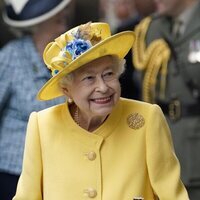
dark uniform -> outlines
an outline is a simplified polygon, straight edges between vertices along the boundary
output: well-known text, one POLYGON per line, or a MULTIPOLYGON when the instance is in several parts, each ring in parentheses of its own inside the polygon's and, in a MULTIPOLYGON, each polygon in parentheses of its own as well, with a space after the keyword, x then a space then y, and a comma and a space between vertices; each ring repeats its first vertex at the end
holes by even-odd
POLYGON ((171 130, 176 152, 177 155, 181 164, 182 175, 182 179, 188 190, 191 200, 200 200, 200 125, 200 22, 200 3, 198 3, 183 34, 176 39, 172 34, 172 19, 168 17, 154 16, 144 19, 135 30, 137 38, 134 48, 134 65, 143 72, 143 97, 145 101, 159 104, 163 110, 169 123, 171 130))
MULTIPOLYGON (((121 96, 126 98, 139 100, 141 97, 139 85, 138 81, 134 75, 135 70, 133 65, 132 58, 132 51, 131 49, 125 57, 126 63, 126 67, 125 72, 121 75, 120 79, 121 89, 121 96)), ((132 31, 137 24, 141 21, 142 17, 138 15, 126 21, 116 28, 116 33, 120 33, 120 32, 129 30, 132 31)))

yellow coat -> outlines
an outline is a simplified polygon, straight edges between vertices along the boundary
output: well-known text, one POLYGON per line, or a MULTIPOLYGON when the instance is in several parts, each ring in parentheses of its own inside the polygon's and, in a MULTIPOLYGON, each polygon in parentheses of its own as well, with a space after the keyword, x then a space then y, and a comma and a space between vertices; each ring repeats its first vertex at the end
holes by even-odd
POLYGON ((92 133, 90 133, 78 126, 73 120, 66 104, 55 106, 37 113, 32 113, 28 124, 23 165, 23 170, 18 185, 17 191, 14 200, 85 200, 89 199, 102 200, 133 200, 138 197, 142 197, 146 200, 154 200, 159 198, 161 200, 189 200, 188 195, 180 179, 180 167, 177 159, 174 153, 170 132, 159 106, 125 99, 121 99, 112 113, 107 119, 104 124, 92 133))

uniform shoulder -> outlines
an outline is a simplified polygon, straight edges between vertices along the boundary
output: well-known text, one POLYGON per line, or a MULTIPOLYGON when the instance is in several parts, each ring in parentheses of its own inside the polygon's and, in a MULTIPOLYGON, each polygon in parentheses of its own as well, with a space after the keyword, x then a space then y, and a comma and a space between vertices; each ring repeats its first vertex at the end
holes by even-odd
POLYGON ((144 22, 146 21, 147 23, 145 24, 148 24, 148 28, 155 28, 160 29, 158 28, 163 26, 164 25, 165 27, 165 22, 170 20, 170 18, 165 16, 159 15, 158 13, 154 13, 142 19, 140 23, 138 24, 144 26, 144 22), (150 21, 150 23, 147 22, 150 21))
POLYGON ((171 22, 169 17, 159 15, 156 13, 153 14, 145 18, 141 21, 137 27, 136 31, 136 35, 138 38, 138 42, 145 42, 147 45, 153 41, 157 39, 159 39, 163 37, 163 33, 168 27, 171 22))
POLYGON ((157 13, 152 13, 154 14, 150 15, 151 20, 151 24, 163 24, 161 23, 167 19, 169 18, 165 16, 163 16, 157 13))

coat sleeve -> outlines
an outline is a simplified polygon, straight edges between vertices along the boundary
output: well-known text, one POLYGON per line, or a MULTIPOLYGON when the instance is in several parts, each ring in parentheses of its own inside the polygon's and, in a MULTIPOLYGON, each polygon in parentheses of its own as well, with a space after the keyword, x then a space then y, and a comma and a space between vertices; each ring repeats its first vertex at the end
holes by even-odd
POLYGON ((33 112, 30 116, 27 128, 27 132, 25 144, 24 155, 22 171, 18 184, 16 194, 13 199, 14 200, 42 200, 42 163, 41 152, 41 148, 37 118, 37 113, 33 112))
POLYGON ((180 178, 180 167, 179 162, 175 154, 173 145, 170 131, 168 125, 164 116, 161 110, 158 105, 153 105, 149 115, 147 128, 146 141, 147 147, 146 151, 147 155, 147 165, 151 183, 153 189, 155 194, 159 199, 164 200, 170 200, 174 199, 179 200, 188 200, 189 198, 186 190, 180 178))
POLYGON ((12 70, 12 66, 10 66, 10 62, 8 56, 9 52, 10 54, 12 53, 6 50, 2 49, 0 52, 0 66, 1 70, 0 77, 0 117, 2 113, 1 113, 5 106, 8 100, 10 95, 11 95, 11 82, 13 78, 12 76, 13 72, 12 70))

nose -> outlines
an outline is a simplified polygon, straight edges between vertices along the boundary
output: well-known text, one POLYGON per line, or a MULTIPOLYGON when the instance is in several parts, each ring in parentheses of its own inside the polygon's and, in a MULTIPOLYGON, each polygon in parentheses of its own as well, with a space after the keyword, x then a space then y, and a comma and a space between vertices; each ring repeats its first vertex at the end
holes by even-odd
POLYGON ((96 86, 95 90, 98 92, 106 93, 108 89, 108 85, 106 83, 103 79, 102 77, 98 77, 96 80, 96 83, 95 88, 96 86))

